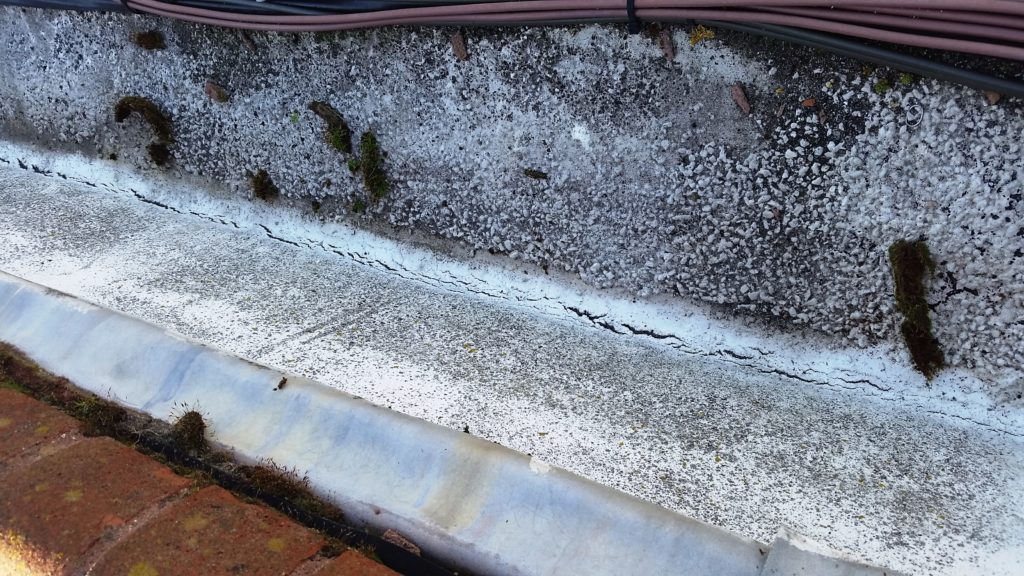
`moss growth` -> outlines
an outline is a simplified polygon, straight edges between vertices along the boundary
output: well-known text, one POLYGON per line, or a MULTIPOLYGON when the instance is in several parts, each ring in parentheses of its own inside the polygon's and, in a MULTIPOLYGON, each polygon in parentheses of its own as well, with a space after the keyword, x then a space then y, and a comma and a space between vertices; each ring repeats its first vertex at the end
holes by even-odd
POLYGON ((160 142, 156 142, 147 146, 148 155, 153 163, 158 166, 163 166, 170 162, 171 158, 171 154, 167 144, 160 142))
POLYGON ((255 174, 250 175, 250 184, 255 197, 267 202, 272 202, 281 194, 278 188, 274 183, 265 169, 260 169, 255 174))
POLYGON ((544 172, 538 170, 532 169, 525 169, 522 173, 526 176, 533 179, 544 180, 548 180, 548 174, 544 172))
POLYGON ((5 378, 0 380, 0 389, 7 389, 23 393, 29 393, 28 389, 27 389, 22 385, 18 382, 10 379, 5 378))
POLYGON ((358 158, 350 158, 347 163, 348 168, 350 172, 354 174, 360 170, 361 164, 358 158))
POLYGON ((140 47, 147 50, 162 50, 166 48, 165 38, 161 32, 154 30, 136 33, 133 38, 133 42, 140 47))
POLYGON ((333 148, 341 152, 350 153, 352 146, 351 148, 350 134, 346 135, 343 131, 335 129, 328 129, 325 133, 324 137, 326 142, 333 148))
POLYGON ((173 143, 172 126, 170 118, 166 115, 149 99, 138 96, 128 96, 119 100, 115 106, 115 122, 121 123, 133 113, 138 114, 150 125, 158 139, 164 143, 173 143))
POLYGON ((186 450, 195 454, 205 453, 209 448, 206 436, 206 424, 201 414, 195 410, 188 410, 179 417, 172 427, 172 436, 179 448, 186 450))
POLYGON ((308 108, 318 116, 325 122, 326 126, 324 137, 326 142, 338 151, 348 154, 352 153, 351 131, 341 114, 327 103, 319 101, 315 101, 309 104, 308 108))
POLYGON ((383 155, 375 136, 372 132, 364 132, 360 139, 360 168, 363 174, 364 185, 369 194, 372 203, 377 203, 386 196, 389 190, 389 184, 383 168, 383 155))
POLYGON ((934 272, 935 263, 925 242, 900 240, 894 243, 889 249, 888 253, 893 275, 897 307, 904 318, 901 330, 915 367, 930 380, 944 365, 944 355, 933 333, 926 296, 925 279, 934 272))
POLYGON ((914 81, 914 76, 908 73, 901 73, 899 76, 899 80, 900 84, 907 86, 911 85, 914 81))
POLYGON ((358 198, 353 201, 351 208, 352 212, 359 214, 366 212, 367 205, 365 201, 360 198, 358 198))
POLYGON ((362 544, 354 548, 361 554, 379 564, 385 564, 381 558, 377 552, 375 546, 368 544, 362 544))
POLYGON ((892 87, 890 83, 887 79, 881 79, 874 84, 873 89, 876 94, 882 95, 889 91, 892 87))
POLYGON ((85 424, 83 431, 86 435, 94 436, 101 435, 118 436, 121 425, 127 420, 128 414, 125 409, 113 403, 91 395, 85 395, 67 406, 66 411, 72 416, 80 420, 85 424))
POLYGON ((299 508, 322 516, 335 521, 342 521, 343 517, 341 511, 317 498, 310 489, 308 476, 300 476, 295 470, 283 467, 268 459, 253 466, 239 466, 235 468, 235 472, 242 476, 253 489, 262 497, 267 497, 284 501, 299 508))
POLYGON ((340 555, 350 548, 339 540, 334 538, 327 538, 325 544, 322 545, 317 555, 323 558, 334 558, 340 555))
POLYGON ((33 363, 18 350, 0 342, 0 387, 19 391, 54 406, 71 416, 81 421, 83 433, 89 436, 106 435, 123 438, 129 414, 124 408, 94 395, 77 389, 67 379, 55 376, 46 372, 33 363))

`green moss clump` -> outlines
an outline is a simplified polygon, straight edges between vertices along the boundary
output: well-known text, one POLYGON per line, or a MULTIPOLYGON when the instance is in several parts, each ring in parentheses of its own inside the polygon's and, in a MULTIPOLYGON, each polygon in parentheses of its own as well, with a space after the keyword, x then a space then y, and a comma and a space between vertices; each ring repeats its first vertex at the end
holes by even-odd
POLYGON ((84 396, 67 406, 67 412, 72 416, 82 421, 85 425, 83 431, 88 436, 95 436, 104 435, 117 436, 121 426, 128 419, 128 414, 125 409, 111 402, 90 395, 84 396))
POLYGON ((897 307, 904 318, 901 331, 916 369, 930 379, 944 366, 944 355, 933 333, 926 296, 925 279, 935 272, 935 263, 925 242, 900 240, 894 243, 889 249, 889 258, 893 274, 897 307))
POLYGON ((127 96, 120 99, 115 106, 115 122, 121 123, 133 113, 139 114, 151 127, 159 140, 164 143, 173 143, 172 126, 170 118, 166 115, 148 98, 137 96, 127 96))
POLYGON ((360 162, 358 158, 350 158, 347 163, 348 168, 353 174, 359 171, 361 166, 360 162))
POLYGON ((386 196, 389 190, 389 184, 383 168, 383 154, 379 147, 376 137, 372 132, 364 132, 360 139, 360 165, 363 175, 364 184, 370 196, 370 200, 375 204, 386 196))
POLYGON ((900 84, 907 86, 911 85, 914 81, 914 76, 908 73, 900 73, 899 80, 900 84))
POLYGON ((889 91, 892 87, 890 83, 887 79, 881 79, 874 84, 873 89, 876 94, 882 95, 889 91))
POLYGON ((188 410, 177 419, 172 428, 172 436, 179 447, 195 454, 200 454, 206 452, 209 448, 206 437, 206 424, 201 414, 194 410, 188 410))
POLYGON ((260 168, 256 173, 250 176, 250 183, 255 197, 267 202, 272 202, 279 196, 280 192, 278 188, 273 182, 266 170, 260 168))
POLYGON ((133 42, 140 47, 147 50, 161 50, 166 49, 165 39, 162 33, 155 30, 136 33, 133 38, 133 42))
POLYGON ((366 202, 360 198, 356 198, 353 202, 351 208, 354 213, 360 214, 364 213, 367 207, 366 202))
POLYGON ((315 101, 309 104, 308 108, 323 120, 326 124, 326 128, 324 137, 326 142, 338 151, 348 154, 352 153, 351 131, 341 114, 327 103, 319 101, 315 101))
POLYGON ((351 148, 350 135, 336 129, 328 129, 325 133, 325 141, 332 147, 339 151, 349 153, 351 152, 351 148))
POLYGON ((20 383, 13 380, 4 378, 5 379, 0 379, 0 389, 7 389, 23 393, 28 394, 31 392, 20 383))
POLYGON ((544 172, 538 170, 532 169, 525 169, 523 172, 525 176, 533 179, 544 180, 548 180, 548 174, 544 172))

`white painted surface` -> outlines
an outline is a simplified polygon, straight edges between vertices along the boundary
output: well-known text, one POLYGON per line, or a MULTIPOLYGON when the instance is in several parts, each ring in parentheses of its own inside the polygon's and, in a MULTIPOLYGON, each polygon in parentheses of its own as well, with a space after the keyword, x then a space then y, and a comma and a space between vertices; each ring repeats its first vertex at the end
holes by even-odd
MULTIPOLYGON (((55 171, 50 178, 15 170, 0 171, 0 268, 140 317, 253 360, 316 379, 394 409, 493 441, 666 507, 765 542, 784 524, 854 556, 911 573, 1019 575, 1022 522, 1022 456, 1018 413, 993 403, 967 378, 950 377, 925 390, 908 378, 909 371, 885 356, 814 348, 815 340, 774 339, 679 306, 636 304, 506 269, 436 257, 423 249, 385 242, 335 225, 321 226, 281 211, 231 202, 219 203, 69 158, 38 159, 40 169, 55 171), (652 328, 665 339, 610 333, 566 310, 568 304, 617 327, 652 328), (177 208, 182 214, 139 202, 129 189, 177 208), (94 188, 64 182, 56 173, 107 184, 94 188), (260 224, 299 247, 269 239, 260 224)), ((182 400, 204 404, 207 390, 187 389, 182 400)), ((270 435, 280 427, 253 424, 270 435)))
MULTIPOLYGON (((632 296, 672 295, 795 330, 814 330, 846 345, 877 346, 904 357, 886 250, 896 240, 926 237, 939 266, 929 289, 935 331, 950 364, 981 378, 1002 403, 1024 406, 1024 290, 1020 281, 1024 261, 1024 104, 1010 97, 991 107, 977 90, 918 77, 901 83, 900 73, 810 50, 716 30, 718 37, 691 45, 684 26, 667 27, 678 49, 672 63, 647 35, 625 35, 620 25, 467 30, 470 60, 457 61, 443 28, 411 27, 327 34, 253 33, 254 51, 225 30, 129 14, 92 14, 0 7, 0 134, 57 148, 81 150, 94 159, 117 153, 120 166, 201 182, 239 200, 251 196, 246 173, 265 168, 283 192, 281 201, 310 212, 313 198, 321 202, 321 216, 397 235, 413 231, 445 239, 462 250, 496 251, 521 262, 570 274, 596 287, 622 289, 632 296), (345 167, 347 159, 323 141, 323 122, 306 108, 312 100, 330 101, 358 134, 372 129, 388 156, 385 165, 393 190, 366 214, 352 214, 352 202, 366 197, 360 178, 345 167), (115 124, 112 104, 130 93, 148 97, 174 117, 174 165, 156 170, 144 155, 153 133, 137 117, 115 124), (166 34, 167 50, 143 51, 129 42, 133 33, 151 28, 166 34), (747 116, 728 95, 734 82, 744 83, 754 110, 747 116), (230 103, 211 102, 202 88, 209 77, 231 92, 230 103), (527 167, 548 173, 544 182, 525 177, 527 167)), ((276 229, 270 213, 261 222, 276 229)))

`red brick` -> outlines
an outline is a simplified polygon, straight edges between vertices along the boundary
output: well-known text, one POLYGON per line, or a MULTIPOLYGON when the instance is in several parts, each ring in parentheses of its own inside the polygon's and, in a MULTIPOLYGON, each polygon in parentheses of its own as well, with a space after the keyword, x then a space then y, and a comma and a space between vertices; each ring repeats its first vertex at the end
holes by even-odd
POLYGON ((347 550, 315 574, 315 576, 399 576, 396 572, 370 559, 354 550, 347 550))
POLYGON ((93 573, 99 576, 133 574, 217 574, 278 575, 290 572, 316 553, 324 543, 320 537, 271 509, 244 503, 219 487, 208 487, 179 502, 114 546, 97 565, 93 573))
POLYGON ((176 475, 168 468, 108 438, 89 438, 59 452, 41 459, 26 468, 8 473, 0 487, 0 533, 4 533, 8 548, 14 540, 22 543, 21 549, 29 549, 59 565, 80 558, 98 538, 104 535, 106 529, 122 525, 143 510, 187 486, 190 481, 176 475))
POLYGON ((6 389, 0 389, 0 462, 22 454, 27 450, 41 444, 51 442, 65 434, 77 430, 78 422, 59 411, 22 393, 6 389))

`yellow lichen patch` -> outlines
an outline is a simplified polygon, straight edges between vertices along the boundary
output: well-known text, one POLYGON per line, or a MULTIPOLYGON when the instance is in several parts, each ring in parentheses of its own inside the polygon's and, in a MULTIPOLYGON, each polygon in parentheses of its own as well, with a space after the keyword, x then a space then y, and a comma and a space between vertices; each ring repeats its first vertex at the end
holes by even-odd
POLYGON ((266 542, 266 547, 269 551, 277 553, 283 551, 285 547, 285 543, 284 539, 280 538, 271 538, 266 542))
POLYGON ((48 425, 39 425, 34 431, 35 436, 43 436, 49 433, 50 429, 48 425))
POLYGON ((193 531, 201 530, 208 525, 209 521, 204 515, 198 512, 186 518, 183 522, 184 530, 193 531))
POLYGON ((159 572, 152 566, 148 563, 143 561, 135 564, 131 567, 128 573, 128 576, 159 576, 159 572))
POLYGON ((63 497, 66 502, 77 502, 82 498, 83 494, 82 490, 77 489, 73 489, 65 492, 63 497))
POLYGON ((690 32, 690 41, 691 47, 703 41, 715 38, 715 34, 714 31, 702 25, 698 25, 690 32))
POLYGON ((4 418, 0 418, 0 428, 4 428, 9 426, 11 425, 13 421, 9 418, 3 417, 4 418))

